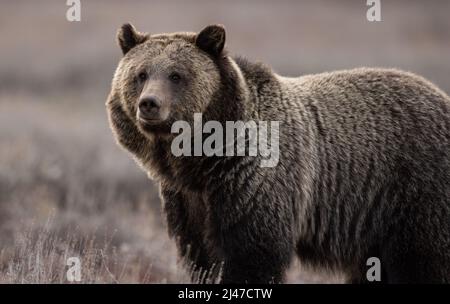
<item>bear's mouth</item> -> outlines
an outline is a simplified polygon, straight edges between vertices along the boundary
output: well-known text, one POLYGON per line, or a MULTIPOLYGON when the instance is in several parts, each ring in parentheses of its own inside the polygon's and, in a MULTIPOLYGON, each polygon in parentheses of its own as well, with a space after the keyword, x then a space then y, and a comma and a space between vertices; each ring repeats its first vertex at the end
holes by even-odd
POLYGON ((138 117, 138 121, 141 125, 145 126, 146 125, 154 125, 159 124, 163 122, 163 120, 159 119, 145 119, 147 118, 138 117))
POLYGON ((141 128, 144 132, 151 133, 171 133, 171 127, 172 123, 171 122, 167 120, 155 119, 148 119, 138 118, 138 123, 141 128))

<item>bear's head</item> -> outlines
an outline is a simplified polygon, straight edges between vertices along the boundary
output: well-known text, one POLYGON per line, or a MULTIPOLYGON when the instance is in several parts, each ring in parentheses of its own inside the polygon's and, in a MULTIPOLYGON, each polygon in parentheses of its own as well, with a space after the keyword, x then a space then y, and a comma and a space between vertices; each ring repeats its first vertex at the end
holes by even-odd
POLYGON ((237 120, 239 111, 239 100, 242 95, 242 76, 233 60, 227 56, 224 50, 225 38, 225 31, 222 25, 212 25, 208 26, 198 33, 180 32, 176 33, 152 35, 139 32, 130 24, 125 24, 119 30, 117 36, 118 43, 124 55, 120 62, 113 80, 113 85, 119 94, 123 109, 129 117, 143 133, 170 133, 171 127, 175 121, 182 120, 192 123, 194 113, 201 113, 209 120, 237 120))

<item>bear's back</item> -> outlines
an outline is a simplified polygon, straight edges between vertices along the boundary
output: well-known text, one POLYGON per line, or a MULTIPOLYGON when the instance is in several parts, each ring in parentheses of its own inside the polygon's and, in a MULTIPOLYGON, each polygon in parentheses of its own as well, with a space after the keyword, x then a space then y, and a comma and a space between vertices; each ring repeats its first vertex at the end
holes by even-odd
POLYGON ((296 117, 307 120, 315 129, 313 137, 331 150, 340 161, 349 160, 349 154, 354 153, 353 158, 367 160, 374 157, 384 158, 385 161, 394 161, 401 157, 416 159, 434 151, 448 152, 450 141, 450 97, 426 80, 413 74, 391 69, 372 69, 363 68, 292 78, 281 78, 282 103, 299 112, 304 111, 298 116, 294 110, 291 120, 295 121, 296 117))

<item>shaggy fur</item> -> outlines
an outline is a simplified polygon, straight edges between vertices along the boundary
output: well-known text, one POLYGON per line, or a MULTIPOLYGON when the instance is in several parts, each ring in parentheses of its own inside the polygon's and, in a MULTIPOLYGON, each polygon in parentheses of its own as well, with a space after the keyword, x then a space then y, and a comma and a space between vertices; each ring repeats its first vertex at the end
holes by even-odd
POLYGON ((155 35, 141 34, 128 24, 119 31, 118 39, 124 55, 116 71, 107 105, 112 130, 120 145, 129 151, 146 172, 159 184, 170 235, 176 238, 180 255, 185 256, 195 265, 194 270, 203 269, 216 276, 218 265, 223 264, 222 283, 253 283, 282 282, 284 273, 295 253, 304 263, 346 272, 350 282, 366 282, 367 258, 374 256, 381 260, 383 282, 450 282, 450 98, 427 80, 413 74, 391 69, 371 69, 365 68, 289 78, 279 76, 265 65, 229 56, 223 48, 225 33, 222 26, 211 26, 199 33, 182 33, 155 35), (260 157, 174 157, 170 151, 170 125, 181 118, 191 123, 195 112, 203 112, 203 120, 229 120, 280 121, 280 160, 275 168, 260 168, 260 157), (183 74, 183 84, 171 87, 163 98, 170 104, 170 117, 165 121, 151 127, 136 120, 136 105, 143 87, 136 83, 136 74, 141 68, 153 75, 147 82, 161 81, 169 71, 176 69, 183 74))

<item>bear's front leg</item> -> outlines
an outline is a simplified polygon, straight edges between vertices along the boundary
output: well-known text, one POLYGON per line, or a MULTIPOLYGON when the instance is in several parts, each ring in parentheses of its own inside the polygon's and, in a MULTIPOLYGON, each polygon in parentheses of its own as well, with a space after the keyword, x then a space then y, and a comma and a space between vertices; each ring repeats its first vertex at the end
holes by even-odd
POLYGON ((204 219, 199 213, 196 219, 194 219, 191 211, 191 217, 188 208, 190 203, 187 198, 181 193, 173 190, 169 187, 161 185, 161 195, 163 202, 163 207, 167 220, 169 235, 177 240, 177 244, 178 254, 184 259, 189 269, 192 283, 213 283, 217 278, 219 269, 221 265, 214 264, 215 260, 208 251, 204 239, 204 228, 199 226, 199 222, 203 222, 204 219))
POLYGON ((294 247, 292 243, 291 230, 284 225, 290 225, 276 217, 268 220, 267 213, 261 217, 256 210, 255 214, 247 215, 244 220, 238 222, 232 227, 222 232, 222 238, 223 242, 221 246, 225 255, 223 274, 221 282, 225 284, 236 283, 246 284, 259 283, 282 283, 284 278, 284 274, 289 265, 293 255, 294 247))

